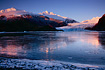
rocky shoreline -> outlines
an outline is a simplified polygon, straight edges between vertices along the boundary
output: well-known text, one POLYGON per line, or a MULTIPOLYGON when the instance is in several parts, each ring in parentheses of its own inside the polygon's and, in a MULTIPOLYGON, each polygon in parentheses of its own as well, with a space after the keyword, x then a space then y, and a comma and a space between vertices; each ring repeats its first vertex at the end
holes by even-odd
POLYGON ((13 70, 105 70, 105 68, 101 68, 97 66, 82 66, 84 67, 73 65, 66 63, 61 62, 51 61, 37 60, 22 59, 16 59, 8 58, 0 57, 0 70, 8 70, 6 69, 13 70))

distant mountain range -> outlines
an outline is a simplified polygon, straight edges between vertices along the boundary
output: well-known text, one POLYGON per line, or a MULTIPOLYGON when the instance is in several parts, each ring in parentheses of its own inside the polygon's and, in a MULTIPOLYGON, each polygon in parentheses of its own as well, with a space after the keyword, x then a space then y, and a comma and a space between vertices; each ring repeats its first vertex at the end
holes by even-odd
MULTIPOLYGON (((0 11, 0 15, 5 15, 6 17, 19 16, 23 14, 28 14, 32 15, 33 13, 27 12, 24 10, 19 10, 15 8, 7 8, 9 9, 2 10, 0 11)), ((41 15, 46 16, 50 18, 56 19, 57 20, 64 21, 66 23, 78 23, 76 20, 69 18, 58 15, 57 15, 52 12, 50 12, 46 11, 38 14, 34 14, 35 15, 41 15)))
MULTIPOLYGON (((7 8, 9 9, 0 10, 0 15, 5 15, 7 17, 22 16, 20 15, 24 14, 28 14, 32 15, 34 14, 30 12, 26 12, 25 10, 21 10, 14 8, 7 8)), ((39 15, 47 16, 47 17, 59 20, 64 21, 67 23, 77 23, 79 22, 75 20, 70 18, 61 16, 53 13, 53 12, 44 11, 44 12, 36 14, 33 15, 39 15)), ((85 20, 80 23, 97 23, 100 18, 101 17, 93 17, 93 18, 89 20, 85 20)))
POLYGON ((70 28, 86 28, 88 29, 87 27, 90 27, 89 30, 91 27, 95 26, 94 29, 96 26, 100 26, 98 24, 102 23, 100 21, 100 23, 98 22, 100 18, 101 17, 93 17, 92 19, 83 21, 79 23, 75 20, 70 18, 61 16, 53 13, 54 12, 50 12, 46 11, 41 13, 35 14, 34 14, 30 12, 26 12, 25 10, 21 10, 14 8, 7 8, 9 9, 1 10, 0 11, 0 31, 56 31, 56 27, 60 27, 70 25, 68 26, 73 26, 70 28))
POLYGON ((10 9, 1 10, 0 13, 0 31, 10 31, 8 32, 15 31, 57 31, 55 27, 67 26, 67 23, 64 21, 52 18, 49 18, 49 17, 38 14, 34 14, 29 12, 27 12, 23 10, 18 10, 14 8, 8 8, 10 9))

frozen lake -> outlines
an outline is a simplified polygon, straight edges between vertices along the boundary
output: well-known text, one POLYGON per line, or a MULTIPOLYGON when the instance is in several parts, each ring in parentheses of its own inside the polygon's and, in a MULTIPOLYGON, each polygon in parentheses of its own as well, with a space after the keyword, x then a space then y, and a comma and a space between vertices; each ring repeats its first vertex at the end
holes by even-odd
POLYGON ((3 57, 20 58, 33 59, 38 60, 42 60, 55 61, 53 60, 61 61, 77 63, 86 64, 101 65, 105 65, 105 32, 88 32, 75 32, 72 31, 68 32, 36 32, 18 33, 0 33, 0 56, 3 57))

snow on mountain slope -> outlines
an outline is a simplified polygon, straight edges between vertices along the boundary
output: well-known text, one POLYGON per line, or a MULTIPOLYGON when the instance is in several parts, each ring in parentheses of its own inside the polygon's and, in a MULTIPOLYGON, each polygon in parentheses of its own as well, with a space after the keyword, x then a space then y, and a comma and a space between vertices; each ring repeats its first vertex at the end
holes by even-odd
POLYGON ((74 23, 78 22, 73 19, 66 17, 65 17, 55 14, 52 12, 44 11, 46 12, 38 13, 44 16, 48 16, 48 17, 60 20, 65 21, 66 23, 70 22, 68 23, 74 23))
POLYGON ((90 20, 87 20, 81 22, 83 23, 98 23, 98 20, 101 18, 99 17, 94 17, 90 20))
POLYGON ((78 24, 79 23, 70 24, 72 23, 67 24, 73 27, 82 28, 91 27, 95 25, 97 22, 98 24, 98 22, 100 18, 101 17, 93 17, 92 19, 83 21, 78 24))
POLYGON ((65 17, 58 15, 57 15, 52 12, 50 12, 46 11, 38 14, 33 14, 29 12, 27 12, 24 10, 18 10, 15 8, 7 8, 9 9, 1 10, 0 11, 0 15, 4 15, 8 18, 9 17, 17 16, 21 16, 23 14, 38 15, 41 15, 46 16, 50 18, 51 18, 63 21, 67 23, 74 23, 78 22, 70 18, 65 17))
POLYGON ((6 17, 19 16, 19 15, 29 13, 24 10, 18 10, 14 8, 7 8, 9 9, 2 10, 0 11, 0 15, 5 15, 6 17))
POLYGON ((12 11, 16 11, 16 9, 14 8, 7 8, 9 9, 1 10, 0 13, 3 13, 12 11))
POLYGON ((56 29, 61 29, 65 31, 84 31, 86 27, 93 27, 97 22, 98 24, 98 22, 100 18, 101 17, 93 17, 92 19, 83 21, 79 23, 75 23, 71 24, 73 23, 68 23, 68 26, 59 27, 56 29))
MULTIPOLYGON (((64 16, 57 15, 52 12, 44 11, 46 12, 39 13, 39 14, 50 17, 50 18, 54 18, 59 19, 64 21, 64 20, 68 18, 66 17, 62 17, 64 16)), ((69 17, 69 19, 70 19, 70 18, 69 17)), ((71 20, 72 20, 72 19, 71 18, 71 20)))

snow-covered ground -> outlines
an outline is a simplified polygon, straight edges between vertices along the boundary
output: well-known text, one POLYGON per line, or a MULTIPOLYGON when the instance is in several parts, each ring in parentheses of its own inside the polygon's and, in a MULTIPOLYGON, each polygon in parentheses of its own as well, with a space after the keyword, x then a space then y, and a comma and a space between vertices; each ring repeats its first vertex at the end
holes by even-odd
POLYGON ((6 67, 6 69, 10 68, 15 69, 29 69, 44 70, 105 70, 105 67, 103 66, 90 65, 86 64, 73 63, 58 61, 51 61, 37 60, 22 59, 16 59, 6 58, 2 58, 1 56, 0 61, 0 69, 5 69, 6 67))

